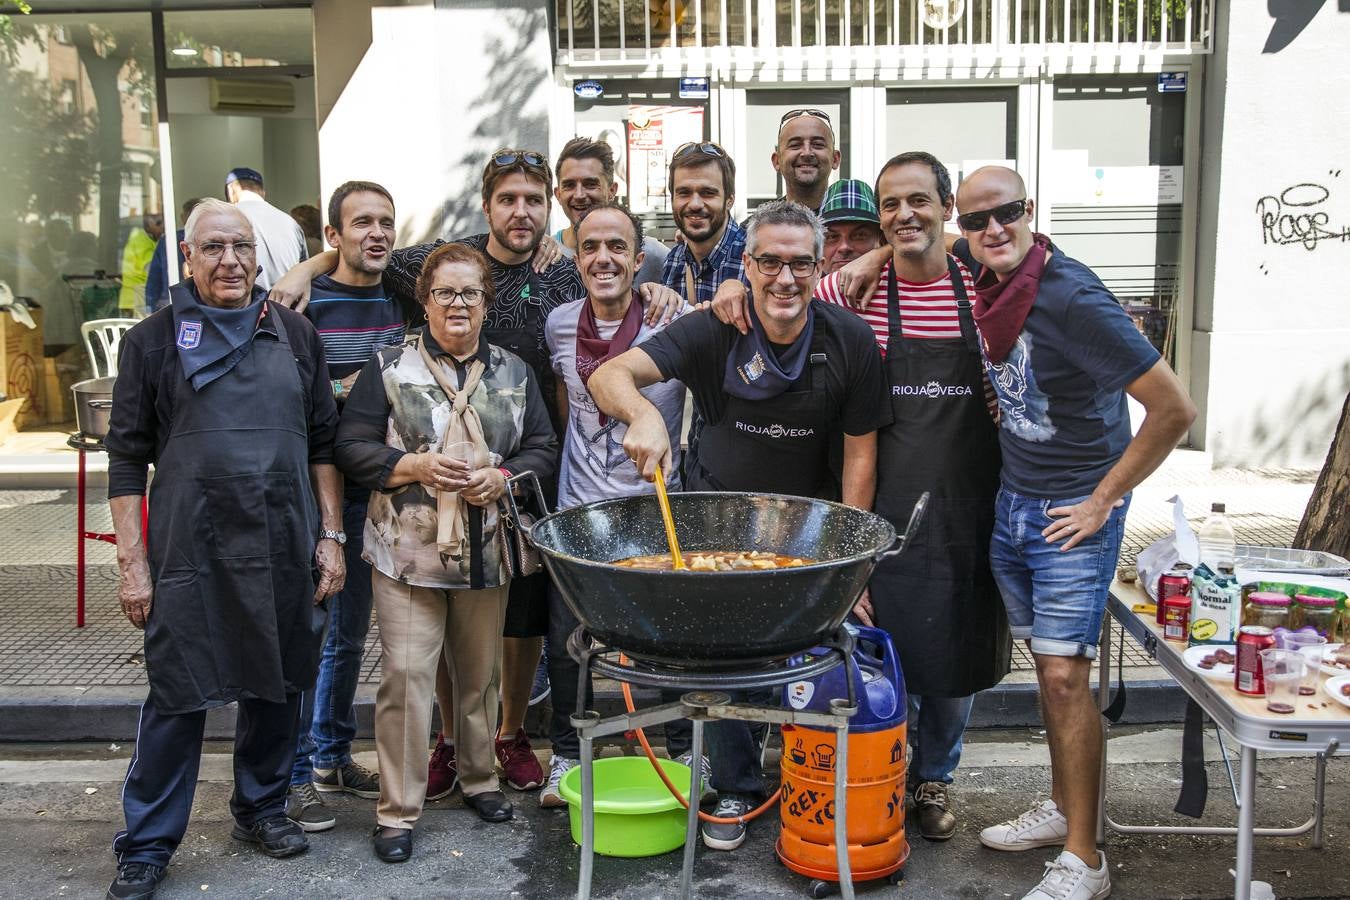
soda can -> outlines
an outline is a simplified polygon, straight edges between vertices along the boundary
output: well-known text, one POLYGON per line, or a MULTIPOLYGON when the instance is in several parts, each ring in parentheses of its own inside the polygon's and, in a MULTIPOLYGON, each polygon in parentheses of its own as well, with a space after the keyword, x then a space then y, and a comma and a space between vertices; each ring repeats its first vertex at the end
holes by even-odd
POLYGON ((1167 598, 1163 603, 1165 614, 1163 628, 1163 633, 1166 640, 1184 643, 1189 641, 1190 621, 1192 604, 1191 597, 1184 595, 1174 595, 1167 598))
POLYGON ((1182 595, 1189 595, 1191 587, 1190 566, 1176 567, 1159 577, 1157 592, 1157 624, 1162 627, 1165 623, 1164 618, 1164 607, 1165 601, 1168 597, 1182 595))
POLYGON ((1267 627, 1257 626, 1244 626, 1239 629, 1236 650, 1235 679, 1235 689, 1241 693, 1251 695, 1265 695, 1264 682, 1260 652, 1275 646, 1273 630, 1267 627))

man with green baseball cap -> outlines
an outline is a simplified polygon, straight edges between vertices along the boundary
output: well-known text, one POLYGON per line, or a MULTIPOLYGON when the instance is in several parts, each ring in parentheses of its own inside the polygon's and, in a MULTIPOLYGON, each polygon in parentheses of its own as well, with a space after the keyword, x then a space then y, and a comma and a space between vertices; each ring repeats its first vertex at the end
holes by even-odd
POLYGON ((867 183, 855 179, 843 179, 829 186, 819 215, 826 228, 824 255, 827 273, 833 273, 849 262, 882 245, 883 239, 875 194, 867 183))

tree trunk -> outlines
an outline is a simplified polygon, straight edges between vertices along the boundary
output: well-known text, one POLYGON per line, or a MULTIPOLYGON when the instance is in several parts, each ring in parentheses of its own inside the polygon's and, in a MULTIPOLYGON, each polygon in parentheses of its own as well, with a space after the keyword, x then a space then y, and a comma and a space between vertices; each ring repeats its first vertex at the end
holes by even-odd
POLYGON ((1294 539, 1294 547, 1324 551, 1350 559, 1350 396, 1347 396, 1332 444, 1294 539))
POLYGON ((96 141, 99 166, 99 264, 111 272, 120 271, 120 195, 123 169, 122 108, 122 95, 119 85, 120 74, 128 58, 125 50, 103 43, 106 56, 100 55, 88 26, 70 27, 70 35, 91 85, 95 100, 97 124, 96 141))

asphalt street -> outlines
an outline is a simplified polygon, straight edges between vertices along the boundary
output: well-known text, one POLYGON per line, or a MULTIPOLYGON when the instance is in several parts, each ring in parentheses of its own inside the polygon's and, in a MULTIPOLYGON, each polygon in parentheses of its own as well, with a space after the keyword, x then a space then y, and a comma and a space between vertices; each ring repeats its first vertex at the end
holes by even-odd
MULTIPOLYGON (((291 860, 273 861, 229 837, 230 746, 209 744, 188 834, 172 865, 160 897, 562 898, 574 895, 579 854, 569 835, 567 812, 539 810, 534 795, 514 794, 518 817, 506 826, 481 824, 456 796, 429 806, 417 831, 414 860, 395 867, 376 861, 369 847, 374 801, 328 795, 339 819, 335 830, 311 836, 310 852, 291 860)), ((108 844, 120 823, 119 788, 133 746, 101 744, 0 744, 0 897, 100 897, 115 868, 108 844)), ((1048 757, 1042 733, 1035 729, 973 731, 952 795, 962 822, 955 839, 940 845, 912 835, 912 851, 901 886, 859 885, 860 897, 959 898, 1018 898, 1037 881, 1051 850, 1006 854, 982 848, 977 839, 979 828, 1017 813, 1048 793, 1048 757)), ((1232 896, 1233 839, 1224 837, 1111 836, 1106 845, 1117 898, 1218 898, 1232 896)), ((1325 850, 1312 849, 1311 838, 1258 838, 1254 872, 1282 898, 1350 897, 1350 870, 1345 856, 1350 827, 1350 775, 1338 759, 1329 765, 1325 850)), ((1180 781, 1178 728, 1121 728, 1113 732, 1108 778, 1111 816, 1135 824, 1182 823, 1171 811, 1180 781)), ((806 897, 808 883, 775 862, 776 816, 755 822, 746 845, 733 853, 699 852, 696 896, 713 898, 806 897)), ((1308 819, 1312 804, 1312 763, 1308 757, 1263 758, 1258 781, 1258 824, 1289 826, 1308 819)), ((637 860, 598 858, 593 897, 674 898, 678 885, 680 854, 637 860)), ((1236 816, 1216 743, 1208 740, 1210 796, 1203 824, 1231 824, 1236 816)), ((371 747, 363 743, 357 758, 373 766, 371 747)))

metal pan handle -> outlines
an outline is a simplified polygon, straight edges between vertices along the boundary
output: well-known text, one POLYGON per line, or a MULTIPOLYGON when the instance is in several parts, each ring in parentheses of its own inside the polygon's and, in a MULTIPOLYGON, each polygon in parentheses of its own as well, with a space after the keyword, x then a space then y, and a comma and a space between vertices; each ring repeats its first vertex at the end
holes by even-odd
POLYGON ((89 400, 85 402, 89 408, 97 410, 111 409, 113 404, 112 400, 89 400))
POLYGON ((879 563, 883 560, 901 554, 912 539, 925 513, 929 498, 929 492, 925 491, 915 503, 904 531, 888 549, 878 552, 874 557, 874 562, 879 563))
POLYGON ((512 518, 517 525, 522 522, 516 500, 514 488, 519 484, 523 484, 526 489, 532 489, 541 511, 545 515, 549 514, 547 501, 539 481, 533 470, 526 470, 506 479, 506 492, 505 497, 509 505, 512 518))

